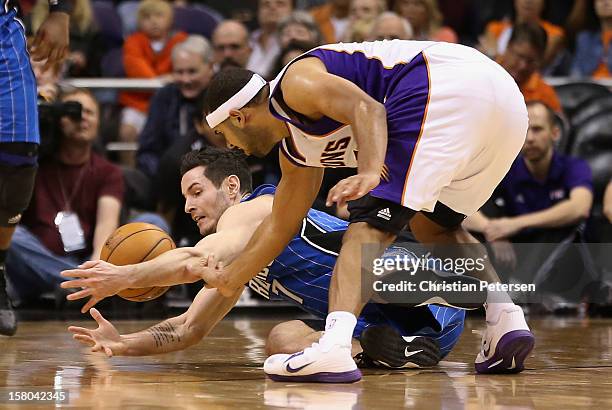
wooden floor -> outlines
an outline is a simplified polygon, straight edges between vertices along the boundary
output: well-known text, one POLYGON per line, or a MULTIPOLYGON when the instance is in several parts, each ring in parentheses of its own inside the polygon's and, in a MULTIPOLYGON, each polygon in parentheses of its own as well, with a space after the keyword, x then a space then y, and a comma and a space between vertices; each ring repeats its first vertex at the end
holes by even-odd
MULTIPOLYGON (((225 320, 211 336, 187 351, 153 357, 108 359, 82 350, 65 330, 66 322, 21 322, 17 337, 0 339, 0 391, 5 400, 9 391, 60 388, 69 392, 70 402, 55 407, 107 409, 155 409, 168 408, 181 409, 254 408, 341 409, 399 408, 438 409, 565 409, 572 408, 595 409, 612 409, 612 320, 541 318, 530 322, 536 336, 536 348, 528 362, 528 370, 519 375, 475 376, 472 364, 480 338, 470 331, 482 325, 480 320, 469 321, 457 349, 436 369, 396 372, 366 370, 362 382, 350 385, 310 385, 277 383, 266 380, 260 366, 265 358, 262 348, 267 331, 277 322, 269 320, 225 320)), ((148 322, 116 322, 121 332, 143 329, 148 322)), ((36 408, 33 403, 8 406, 6 400, 0 408, 36 408)))

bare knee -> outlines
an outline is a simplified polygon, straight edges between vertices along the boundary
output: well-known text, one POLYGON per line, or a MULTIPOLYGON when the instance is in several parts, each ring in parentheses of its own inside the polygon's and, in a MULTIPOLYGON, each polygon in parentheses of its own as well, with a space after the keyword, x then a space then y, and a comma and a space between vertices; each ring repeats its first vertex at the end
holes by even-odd
POLYGON ((317 335, 317 333, 303 322, 299 320, 294 320, 281 323, 275 326, 270 332, 267 339, 265 349, 267 355, 283 353, 294 353, 302 350, 318 338, 318 336, 312 340, 312 335, 317 335))

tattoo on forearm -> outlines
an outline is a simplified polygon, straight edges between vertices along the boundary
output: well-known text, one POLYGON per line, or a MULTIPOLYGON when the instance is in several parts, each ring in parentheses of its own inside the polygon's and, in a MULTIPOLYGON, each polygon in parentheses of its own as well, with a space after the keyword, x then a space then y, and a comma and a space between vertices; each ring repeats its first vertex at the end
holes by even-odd
POLYGON ((177 343, 181 343, 181 339, 173 325, 169 322, 164 322, 147 329, 148 332, 151 333, 154 339, 156 348, 160 348, 165 345, 177 342, 177 343))

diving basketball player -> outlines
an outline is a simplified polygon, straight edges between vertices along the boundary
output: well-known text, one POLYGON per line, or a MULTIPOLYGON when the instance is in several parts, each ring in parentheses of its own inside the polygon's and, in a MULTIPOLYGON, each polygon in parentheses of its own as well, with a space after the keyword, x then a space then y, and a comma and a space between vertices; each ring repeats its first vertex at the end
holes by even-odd
MULTIPOLYGON (((208 87, 206 122, 230 144, 250 154, 263 156, 280 142, 282 178, 275 195, 272 213, 263 221, 240 256, 227 267, 214 267, 204 262, 195 267, 206 282, 229 294, 253 277, 279 254, 293 237, 318 192, 324 167, 357 167, 358 174, 341 181, 329 191, 328 202, 348 203, 350 222, 330 285, 329 308, 325 333, 318 343, 296 355, 278 355, 268 358, 264 366, 265 373, 298 381, 317 379, 315 375, 332 373, 348 382, 360 379, 350 354, 350 340, 357 318, 368 298, 362 298, 360 273, 390 244, 408 223, 418 241, 427 244, 475 244, 470 250, 455 246, 461 258, 485 254, 478 242, 460 224, 483 205, 508 170, 523 145, 529 124, 524 99, 513 79, 504 69, 473 48, 445 43, 394 40, 378 42, 325 45, 314 49, 292 60, 270 84, 243 68, 219 72, 208 87), (362 257, 363 244, 378 244, 377 254, 362 257)), ((504 291, 490 291, 486 300, 486 328, 475 364, 478 373, 520 372, 535 341, 521 310, 504 291)), ((500 282, 490 264, 487 270, 469 273, 489 282, 500 282)))
MULTIPOLYGON (((221 261, 229 263, 241 253, 258 225, 271 213, 275 188, 268 184, 252 190, 249 169, 243 156, 224 149, 208 148, 190 153, 183 159, 181 187, 186 200, 185 209, 197 224, 204 238, 193 248, 181 248, 167 252, 151 261, 127 266, 116 266, 102 261, 88 262, 79 269, 62 272, 63 276, 80 278, 61 284, 66 288, 83 288, 67 298, 74 299, 92 296, 82 311, 87 310, 103 298, 117 293, 126 288, 170 285, 200 280, 188 267, 206 255, 214 254, 221 261)), ((391 368, 433 366, 453 348, 463 328, 464 312, 455 308, 434 305, 410 308, 370 303, 362 310, 352 337, 360 340, 363 348, 362 363, 391 368)), ((337 258, 342 236, 348 225, 345 221, 316 210, 309 210, 298 233, 279 256, 257 276, 248 282, 249 287, 267 299, 281 299, 295 304, 322 320, 328 311, 327 297, 332 270, 337 258)), ((183 349, 200 341, 234 307, 244 287, 225 297, 216 289, 202 289, 186 313, 134 334, 122 335, 93 308, 90 312, 99 325, 98 329, 71 327, 76 339, 108 355, 147 355, 183 349)), ((279 324, 269 335, 266 348, 268 353, 295 353, 317 341, 321 334, 299 320, 279 324)), ((331 374, 326 376, 316 375, 318 381, 341 382, 346 378, 331 374)), ((388 250, 388 255, 407 253, 406 249, 393 245, 388 250)))

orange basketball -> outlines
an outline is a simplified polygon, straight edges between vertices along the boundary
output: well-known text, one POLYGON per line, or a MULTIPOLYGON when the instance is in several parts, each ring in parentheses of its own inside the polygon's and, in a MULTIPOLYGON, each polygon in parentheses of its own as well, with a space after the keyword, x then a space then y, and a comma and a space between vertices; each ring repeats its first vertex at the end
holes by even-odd
MULTIPOLYGON (((158 227, 154 225, 145 223, 129 223, 118 228, 106 241, 101 252, 100 259, 104 260, 115 265, 125 265, 138 263, 153 259, 163 253, 176 248, 175 244, 169 235, 158 227)), ((149 287, 147 288, 134 288, 126 289, 118 293, 119 296, 130 301, 142 302, 154 299, 164 294, 170 287, 149 287)))

